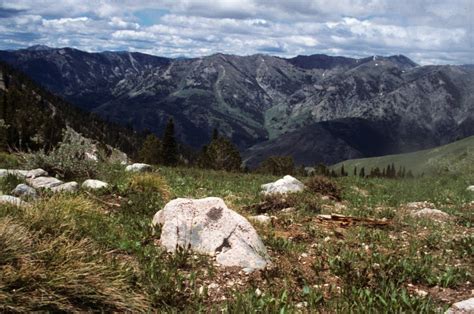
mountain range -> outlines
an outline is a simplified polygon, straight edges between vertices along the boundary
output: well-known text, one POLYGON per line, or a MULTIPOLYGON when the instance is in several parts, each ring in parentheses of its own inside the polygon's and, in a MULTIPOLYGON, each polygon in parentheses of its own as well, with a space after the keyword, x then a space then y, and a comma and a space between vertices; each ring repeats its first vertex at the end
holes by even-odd
POLYGON ((90 53, 70 48, 51 48, 43 46, 36 46, 26 49, 0 52, 0 59, 21 70, 44 87, 82 109, 96 113, 107 120, 161 135, 169 117, 174 117, 178 138, 191 147, 198 148, 208 142, 213 129, 216 128, 238 145, 248 166, 252 167, 270 155, 292 155, 297 164, 313 165, 320 162, 330 164, 349 159, 408 152, 445 144, 474 134, 474 67, 459 65, 420 66, 402 55, 384 57, 376 56, 360 59, 322 55, 300 56, 293 58, 284 58, 265 55, 240 56, 220 54, 190 59, 172 59, 132 52, 112 52, 90 53))

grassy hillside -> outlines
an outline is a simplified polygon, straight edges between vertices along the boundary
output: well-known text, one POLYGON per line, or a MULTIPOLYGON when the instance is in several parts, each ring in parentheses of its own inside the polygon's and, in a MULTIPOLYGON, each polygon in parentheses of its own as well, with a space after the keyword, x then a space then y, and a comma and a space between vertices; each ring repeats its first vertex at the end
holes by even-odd
MULTIPOLYGON (((265 200, 259 193, 261 184, 276 180, 273 176, 221 172, 195 169, 155 167, 153 173, 141 174, 126 173, 123 166, 103 164, 95 177, 110 183, 110 188, 101 192, 82 192, 70 195, 53 195, 42 192, 39 200, 24 209, 0 204, 0 311, 95 311, 116 312, 130 311, 254 313, 332 312, 379 313, 413 312, 420 313, 443 312, 451 303, 470 297, 473 286, 473 227, 474 193, 466 191, 466 186, 473 183, 474 175, 450 176, 405 180, 341 178, 334 181, 341 189, 341 202, 325 198, 311 190, 285 198, 285 203, 294 207, 293 213, 277 210, 281 197, 273 200, 275 207, 268 213, 274 217, 271 225, 253 224, 268 249, 272 262, 272 267, 246 275, 238 268, 225 268, 217 266, 212 258, 183 250, 173 255, 158 247, 159 230, 151 230, 150 223, 153 215, 171 199, 178 197, 200 198, 210 196, 222 197, 229 207, 246 217, 257 214, 255 205, 265 200), (443 223, 414 218, 409 215, 406 202, 427 201, 452 216, 450 220, 443 223), (362 218, 385 219, 381 225, 370 225, 362 219, 347 222, 321 220, 317 215, 332 213, 362 218)), ((0 180, 0 191, 9 192, 19 181, 7 177, 0 180)))
POLYGON ((474 164, 474 136, 466 138, 443 146, 411 153, 391 155, 369 158, 355 159, 349 160, 336 164, 331 167, 336 170, 340 169, 343 164, 345 169, 351 176, 355 166, 359 169, 365 167, 366 174, 373 168, 378 167, 381 169, 387 167, 387 165, 394 163, 397 169, 401 166, 411 170, 415 175, 419 175, 423 173, 429 175, 446 172, 453 173, 460 173, 472 168, 474 164))

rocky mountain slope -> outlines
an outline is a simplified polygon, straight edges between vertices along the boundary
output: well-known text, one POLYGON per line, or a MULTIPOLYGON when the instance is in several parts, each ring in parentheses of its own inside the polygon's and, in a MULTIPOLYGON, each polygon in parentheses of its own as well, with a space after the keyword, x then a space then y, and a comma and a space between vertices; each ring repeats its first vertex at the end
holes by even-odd
POLYGON ((181 141, 197 148, 207 142, 212 129, 217 128, 235 142, 244 153, 247 164, 254 165, 269 155, 292 154, 298 164, 333 163, 346 159, 405 152, 437 146, 474 134, 474 68, 467 66, 418 66, 404 55, 358 59, 320 55, 303 56, 287 59, 265 55, 239 56, 218 54, 196 59, 168 59, 138 53, 118 52, 88 53, 69 48, 55 49, 44 47, 34 47, 29 49, 0 52, 0 59, 20 68, 42 85, 80 107, 94 112, 112 121, 161 134, 169 116, 174 116, 181 141))

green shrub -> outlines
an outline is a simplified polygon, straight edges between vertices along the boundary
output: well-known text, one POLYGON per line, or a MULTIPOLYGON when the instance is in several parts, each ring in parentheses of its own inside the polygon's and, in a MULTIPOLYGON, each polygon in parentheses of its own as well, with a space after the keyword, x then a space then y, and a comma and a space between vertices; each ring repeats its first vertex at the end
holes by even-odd
POLYGON ((8 174, 8 175, 2 178, 0 178, 0 192, 4 193, 5 194, 10 194, 11 191, 19 184, 23 182, 20 178, 12 174, 8 174))
POLYGON ((51 174, 56 175, 64 179, 83 177, 83 178, 94 177, 97 173, 98 169, 98 165, 97 161, 87 159, 87 153, 90 152, 93 147, 92 141, 83 137, 71 129, 67 129, 64 133, 62 142, 60 142, 56 148, 49 152, 41 151, 24 155, 25 162, 28 168, 42 168, 51 174))
POLYGON ((20 163, 17 156, 12 154, 9 154, 4 152, 0 152, 0 168, 10 169, 17 168, 20 164, 20 163))

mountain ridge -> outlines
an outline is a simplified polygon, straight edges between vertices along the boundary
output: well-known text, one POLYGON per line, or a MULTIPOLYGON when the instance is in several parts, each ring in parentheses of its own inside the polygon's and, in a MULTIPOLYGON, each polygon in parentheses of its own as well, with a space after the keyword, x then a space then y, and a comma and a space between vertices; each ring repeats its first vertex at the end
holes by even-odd
POLYGON ((213 128, 217 128, 238 145, 250 166, 254 166, 267 156, 291 153, 298 163, 336 162, 347 159, 357 152, 366 157, 382 154, 406 152, 444 144, 474 134, 474 128, 468 125, 474 118, 474 66, 420 66, 403 55, 383 57, 375 56, 360 59, 322 55, 298 56, 289 59, 267 55, 236 56, 219 53, 204 57, 188 59, 172 59, 132 52, 111 52, 89 53, 70 48, 52 48, 36 50, 0 51, 0 58, 30 75, 34 80, 81 108, 94 112, 108 120, 126 125, 131 125, 138 130, 150 130, 160 136, 169 117, 173 116, 176 121, 176 128, 182 142, 198 148, 207 142, 213 128), (307 145, 306 149, 297 148, 287 139, 303 135, 301 142, 312 142, 312 134, 302 130, 318 130, 321 143, 344 142, 344 149, 319 148, 315 145, 307 145), (377 140, 373 143, 367 140, 366 146, 383 147, 387 149, 358 149, 359 133, 367 129, 374 130, 377 140), (333 125, 341 125, 338 121, 343 121, 344 129, 355 131, 342 134, 333 125))

